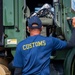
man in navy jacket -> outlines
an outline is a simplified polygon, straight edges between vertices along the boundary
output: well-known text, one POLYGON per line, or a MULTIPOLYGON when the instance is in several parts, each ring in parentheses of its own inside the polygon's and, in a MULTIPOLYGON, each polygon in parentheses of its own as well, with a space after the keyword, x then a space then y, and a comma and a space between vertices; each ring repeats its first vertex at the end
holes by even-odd
POLYGON ((37 17, 39 16, 34 16, 30 18, 28 22, 28 26, 27 29, 29 30, 30 34, 30 36, 24 40, 20 42, 17 46, 15 55, 14 60, 14 61, 13 65, 15 66, 15 70, 14 75, 50 75, 50 71, 49 67, 50 61, 50 56, 52 51, 68 47, 74 47, 75 45, 75 38, 74 40, 75 36, 75 19, 74 17, 72 23, 73 27, 73 31, 70 41, 66 42, 67 41, 63 41, 54 37, 47 37, 40 35, 43 28, 41 20, 37 17))

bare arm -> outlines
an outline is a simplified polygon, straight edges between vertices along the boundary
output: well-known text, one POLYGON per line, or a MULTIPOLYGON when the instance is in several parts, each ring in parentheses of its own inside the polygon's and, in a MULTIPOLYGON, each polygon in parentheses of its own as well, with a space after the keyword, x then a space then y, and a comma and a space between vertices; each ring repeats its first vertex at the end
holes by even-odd
POLYGON ((67 47, 75 47, 75 29, 74 27, 72 34, 72 35, 69 41, 68 42, 67 47))
POLYGON ((75 47, 75 18, 74 16, 71 20, 70 18, 71 22, 71 23, 73 27, 72 35, 69 41, 68 42, 67 47, 75 47))

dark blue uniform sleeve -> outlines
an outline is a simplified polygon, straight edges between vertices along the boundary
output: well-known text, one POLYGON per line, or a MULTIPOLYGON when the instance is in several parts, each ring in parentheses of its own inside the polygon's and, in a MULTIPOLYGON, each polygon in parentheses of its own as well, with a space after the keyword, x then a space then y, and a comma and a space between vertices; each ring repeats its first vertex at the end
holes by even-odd
POLYGON ((13 66, 18 67, 22 67, 23 65, 22 56, 21 49, 19 48, 22 48, 18 45, 16 49, 16 52, 14 58, 13 66))
POLYGON ((67 42, 65 41, 63 41, 57 38, 52 37, 53 45, 53 50, 61 49, 66 48, 67 44, 67 42))
POLYGON ((70 48, 75 47, 75 28, 73 28, 72 34, 70 40, 68 41, 63 41, 59 39, 52 37, 53 43, 53 49, 55 50, 65 48, 70 48))
POLYGON ((22 75, 22 68, 15 68, 14 75, 22 75))

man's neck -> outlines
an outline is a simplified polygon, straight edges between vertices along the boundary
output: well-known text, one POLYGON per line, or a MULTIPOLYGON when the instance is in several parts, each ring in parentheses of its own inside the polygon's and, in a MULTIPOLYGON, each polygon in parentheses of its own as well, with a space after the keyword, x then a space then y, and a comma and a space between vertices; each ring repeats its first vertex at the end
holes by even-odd
POLYGON ((30 33, 30 37, 31 36, 39 35, 41 33, 35 33, 37 32, 33 33, 30 33))
POLYGON ((39 30, 30 30, 30 36, 33 36, 38 35, 42 32, 39 30))

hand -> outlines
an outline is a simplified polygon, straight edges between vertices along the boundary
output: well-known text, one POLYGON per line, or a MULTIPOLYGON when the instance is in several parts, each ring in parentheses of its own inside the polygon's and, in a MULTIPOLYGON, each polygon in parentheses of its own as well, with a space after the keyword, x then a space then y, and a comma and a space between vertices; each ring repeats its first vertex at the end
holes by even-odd
POLYGON ((75 17, 73 17, 72 20, 72 24, 75 29, 75 17))

